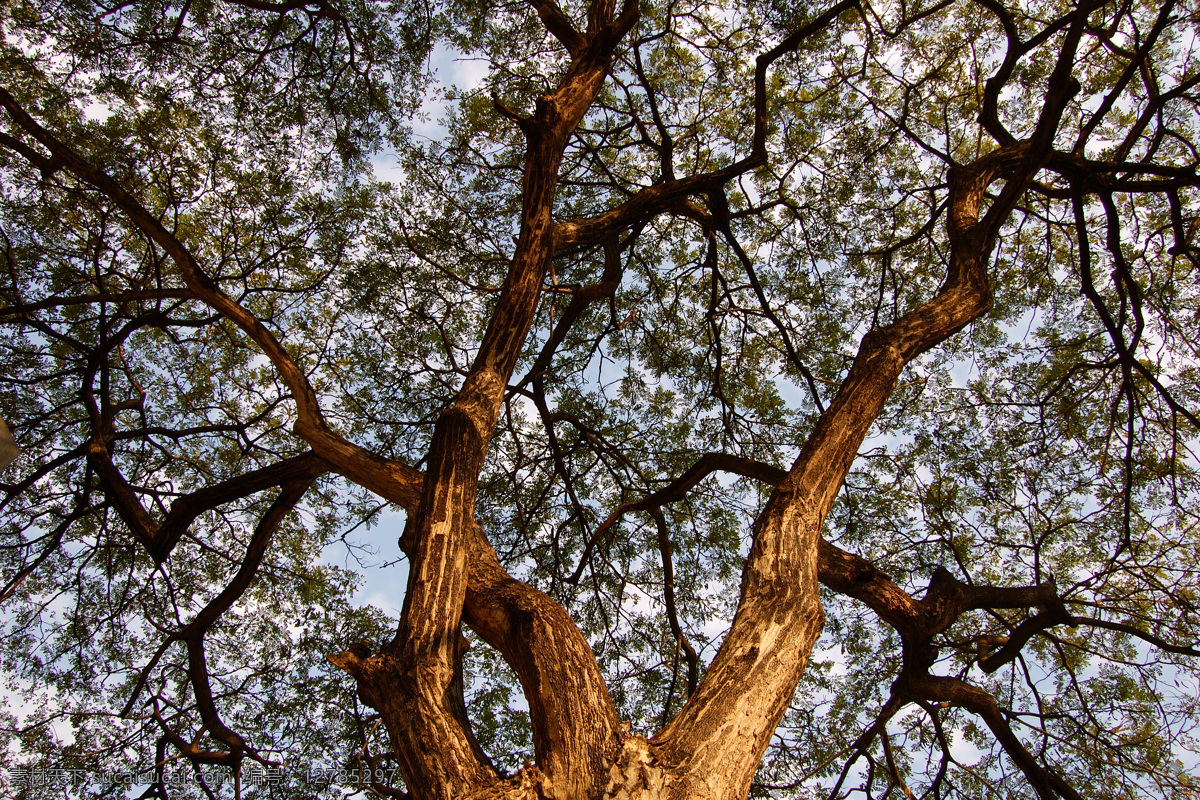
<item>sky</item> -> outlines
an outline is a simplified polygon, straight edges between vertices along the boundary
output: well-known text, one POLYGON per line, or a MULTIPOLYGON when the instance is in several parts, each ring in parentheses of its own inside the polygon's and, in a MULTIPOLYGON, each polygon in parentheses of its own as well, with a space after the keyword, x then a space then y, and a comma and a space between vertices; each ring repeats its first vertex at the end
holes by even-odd
MULTIPOLYGON (((367 535, 357 537, 355 541, 368 544, 376 550, 375 559, 356 562, 345 546, 338 543, 327 548, 321 559, 326 563, 353 569, 363 576, 363 581, 352 600, 356 606, 372 605, 398 618, 402 607, 408 578, 408 563, 399 549, 397 542, 403 532, 406 516, 402 510, 393 507, 385 509, 367 535)), ((486 67, 480 62, 468 58, 440 42, 430 56, 429 63, 434 79, 422 107, 423 120, 415 121, 413 132, 416 136, 432 140, 441 140, 447 131, 440 121, 451 102, 445 99, 446 89, 452 86, 464 90, 479 88, 486 74, 486 67)), ((372 161, 376 179, 398 183, 403 182, 405 176, 394 153, 384 151, 372 161)))

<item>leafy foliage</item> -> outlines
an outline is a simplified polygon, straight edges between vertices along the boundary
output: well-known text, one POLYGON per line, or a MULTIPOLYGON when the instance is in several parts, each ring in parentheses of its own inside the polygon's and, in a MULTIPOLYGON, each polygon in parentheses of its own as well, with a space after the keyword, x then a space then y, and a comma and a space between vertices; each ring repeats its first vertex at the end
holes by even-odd
MULTIPOLYGON (((727 635, 762 507, 840 393, 862 342, 936 296, 948 279, 955 175, 1040 134, 1061 62, 1074 82, 1033 175, 985 187, 981 219, 1010 200, 988 259, 991 311, 911 360, 874 422, 823 527, 826 542, 862 558, 911 597, 933 597, 940 570, 964 587, 1041 587, 1051 602, 979 603, 923 638, 826 580, 824 634, 764 756, 752 797, 1023 797, 1033 779, 1016 749, 1086 797, 1194 796, 1197 780, 1200 499, 1200 255, 1195 2, 862 4, 814 32, 764 69, 763 161, 754 164, 757 58, 827 9, 809 4, 646 2, 564 153, 553 203, 557 223, 587 222, 691 176, 712 176, 635 215, 601 240, 561 245, 549 265, 478 482, 475 515, 507 571, 564 605, 592 648, 622 721, 650 738, 678 714, 727 635), (971 704, 922 694, 908 676, 917 670, 985 691, 1016 747, 971 704), (741 466, 696 473, 706 454, 727 454, 741 466)), ((282 343, 339 437, 386 458, 425 469, 439 418, 457 400, 500 304, 519 238, 531 116, 573 63, 536 8, 509 4, 223 1, 109 4, 0 4, 5 105, 0 131, 1 412, 25 454, 2 474, 3 665, 10 696, 0 754, 16 797, 51 796, 50 788, 16 787, 14 769, 147 770, 220 765, 230 776, 283 763, 282 784, 190 784, 170 795, 313 796, 401 789, 396 755, 377 714, 324 658, 364 641, 375 651, 393 639, 398 621, 350 601, 359 578, 327 560, 343 541, 402 557, 369 529, 386 501, 309 453, 295 383, 235 316, 199 293, 177 258, 120 197, 60 155, 68 151, 109 177, 201 265, 208 280, 282 343), (441 85, 429 65, 455 57, 485 69, 477 85, 441 85), (131 496, 161 532, 184 518, 169 546, 138 532, 131 496), (378 181, 371 165, 386 154, 403 180, 378 181), (416 136, 412 123, 435 114, 444 137, 416 136), (310 778, 316 769, 343 773, 332 788, 310 778)), ((478 742, 504 774, 536 760, 533 712, 500 654, 472 635, 464 691, 478 742)), ((125 792, 112 783, 88 788, 97 797, 125 792)))

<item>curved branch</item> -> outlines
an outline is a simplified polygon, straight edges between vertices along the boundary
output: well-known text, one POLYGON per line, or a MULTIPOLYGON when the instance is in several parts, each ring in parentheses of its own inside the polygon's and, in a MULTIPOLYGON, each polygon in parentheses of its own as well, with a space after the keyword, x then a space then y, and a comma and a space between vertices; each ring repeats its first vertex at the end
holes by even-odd
POLYGON ((301 477, 289 481, 282 486, 279 494, 259 521, 247 547, 238 570, 228 585, 215 597, 188 623, 177 632, 176 637, 180 642, 203 638, 208 629, 242 596, 256 575, 275 531, 284 518, 299 502, 313 481, 313 477, 301 477))
POLYGON ((198 515, 221 505, 276 486, 292 484, 298 481, 311 481, 328 471, 329 465, 314 452, 310 451, 195 491, 175 499, 171 504, 169 512, 159 527, 155 542, 159 561, 165 560, 186 530, 198 515))
POLYGON ((628 513, 652 510, 681 499, 693 488, 712 473, 722 471, 756 479, 776 486, 786 475, 785 470, 747 458, 725 453, 710 452, 702 455, 692 467, 661 489, 639 500, 620 504, 598 527, 585 545, 578 564, 573 573, 565 579, 569 583, 577 583, 590 558, 591 552, 611 531, 616 524, 628 513))
POLYGON ((653 508, 650 513, 655 520, 664 581, 664 601, 668 617, 668 622, 677 647, 683 650, 687 664, 687 697, 691 696, 696 690, 698 678, 698 658, 697 653, 684 634, 679 621, 675 597, 674 571, 670 536, 665 517, 660 508, 653 508))
POLYGON ((339 472, 407 510, 414 507, 419 495, 421 474, 413 468, 378 456, 334 433, 325 422, 317 397, 304 372, 282 345, 261 321, 228 295, 204 272, 187 247, 135 198, 103 170, 92 164, 37 123, 4 88, 0 88, 0 103, 15 123, 41 143, 66 169, 105 196, 121 209, 138 229, 170 255, 190 293, 239 327, 264 353, 288 388, 297 407, 298 418, 293 429, 339 472))
POLYGON ((643 224, 686 197, 706 193, 741 175, 764 164, 767 157, 766 147, 767 111, 766 70, 780 57, 794 50, 805 40, 828 27, 846 10, 861 7, 860 0, 843 0, 791 34, 756 60, 754 109, 755 123, 750 154, 722 169, 678 179, 670 180, 641 189, 619 206, 592 218, 559 222, 554 231, 554 250, 559 253, 596 245, 613 235, 639 223, 643 224))
MULTIPOLYGON (((171 640, 184 642, 188 653, 188 675, 194 691, 198 710, 205 727, 217 740, 229 747, 228 761, 236 767, 247 748, 244 738, 226 726, 219 714, 213 697, 204 648, 204 637, 212 626, 245 592, 255 577, 274 533, 285 516, 292 511, 312 483, 313 478, 300 478, 288 482, 260 520, 251 538, 238 570, 229 584, 203 607, 192 620, 171 635, 171 640)), ((135 698, 130 698, 129 707, 134 703, 135 698)))
POLYGON ((566 610, 549 596, 509 576, 479 529, 473 534, 470 574, 465 600, 464 621, 503 656, 516 673, 528 704, 538 767, 565 789, 565 796, 590 797, 598 780, 602 784, 622 740, 620 721, 593 652, 566 610))
POLYGON ((1183 645, 1174 644, 1165 640, 1158 636, 1141 630, 1132 625, 1094 618, 1086 617, 1072 616, 1066 624, 1077 626, 1086 626, 1111 630, 1127 634, 1141 639, 1166 652, 1196 657, 1200 656, 1200 649, 1183 645))
POLYGON ((1013 732, 995 700, 988 692, 956 678, 932 676, 906 670, 899 683, 901 690, 926 700, 949 703, 965 708, 983 719, 1006 753, 1022 772, 1040 799, 1049 800, 1059 797, 1069 800, 1082 800, 1081 796, 1054 771, 1041 765, 1013 732))

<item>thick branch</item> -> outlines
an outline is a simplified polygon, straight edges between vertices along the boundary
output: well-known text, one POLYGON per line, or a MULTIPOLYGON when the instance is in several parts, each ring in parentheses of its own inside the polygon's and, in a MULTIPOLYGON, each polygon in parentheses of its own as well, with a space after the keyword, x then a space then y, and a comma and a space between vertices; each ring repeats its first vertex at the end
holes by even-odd
POLYGON ((189 249, 135 198, 105 172, 89 162, 38 124, 5 89, 0 88, 0 103, 17 125, 40 142, 64 168, 97 190, 125 212, 136 227, 171 256, 191 294, 237 325, 266 355, 288 388, 297 406, 298 418, 294 429, 337 471, 391 501, 408 508, 414 507, 419 492, 420 473, 408 466, 379 457, 333 433, 326 424, 315 393, 303 371, 273 334, 252 314, 220 289, 195 260, 189 249))
POLYGON ((97 435, 88 443, 87 460, 99 479, 105 495, 136 541, 157 560, 159 549, 156 543, 159 527, 143 506, 136 494, 112 461, 108 450, 101 437, 97 435))
MULTIPOLYGON (((464 605, 480 594, 496 601, 495 615, 471 612, 483 631, 489 631, 522 677, 532 706, 543 701, 539 680, 564 645, 549 649, 504 645, 503 635, 522 630, 520 621, 530 617, 519 605, 526 600, 542 607, 547 636, 580 650, 579 660, 599 675, 585 641, 562 609, 540 595, 518 588, 516 597, 501 596, 510 581, 496 563, 486 576, 480 572, 487 550, 473 518, 478 477, 507 386, 533 321, 544 276, 554 252, 553 207, 559 168, 568 139, 596 97, 610 69, 615 45, 637 19, 637 3, 627 3, 620 16, 599 26, 593 18, 585 46, 576 53, 557 90, 538 99, 534 115, 523 126, 528 145, 522 188, 520 231, 509 270, 473 362, 460 391, 435 425, 420 500, 410 520, 411 564, 408 590, 396 640, 380 655, 346 663, 355 671, 364 700, 380 710, 400 758, 406 781, 431 797, 457 797, 497 780, 451 697, 461 653, 457 644, 464 605)), ((604 774, 593 767, 611 760, 619 741, 615 727, 578 725, 580 719, 616 717, 606 690, 595 691, 590 674, 581 679, 590 691, 567 693, 583 700, 576 716, 553 721, 537 737, 539 765, 550 777, 594 790, 604 774)), ((554 7, 543 5, 552 19, 554 7)))
POLYGON ((950 703, 967 709, 983 719, 1006 753, 1023 773, 1040 798, 1050 800, 1059 797, 1069 800, 1082 800, 1079 794, 1051 769, 1042 766, 1013 732, 993 697, 984 690, 954 678, 930 676, 926 674, 906 674, 899 683, 903 692, 928 700, 950 703))
POLYGON ((480 531, 475 535, 464 619, 490 645, 500 652, 518 675, 529 708, 538 767, 563 787, 565 797, 590 797, 601 784, 622 739, 618 717, 594 654, 565 610, 549 596, 511 578, 502 568, 493 550, 480 531))
POLYGON ((860 7, 860 0, 843 0, 787 37, 772 49, 757 58, 755 76, 755 125, 750 154, 722 169, 678 179, 670 180, 641 189, 621 205, 592 218, 565 221, 558 224, 554 234, 555 250, 561 252, 593 246, 616 234, 637 224, 643 224, 684 198, 707 193, 740 175, 761 166, 766 160, 766 130, 767 108, 766 71, 781 56, 796 49, 805 40, 828 27, 846 10, 860 7))
POLYGON ((743 574, 742 595, 733 624, 701 685, 675 720, 656 739, 670 760, 681 764, 685 779, 701 785, 708 773, 738 774, 748 786, 757 764, 800 676, 823 622, 817 586, 821 527, 864 438, 889 397, 902 370, 915 357, 963 328, 992 305, 985 267, 999 222, 993 217, 978 219, 984 192, 993 179, 1007 173, 1010 186, 1025 182, 1037 167, 1022 144, 985 155, 972 165, 951 170, 948 223, 951 248, 946 282, 935 297, 889 325, 866 334, 850 371, 830 407, 822 414, 788 475, 773 493, 756 523, 754 542, 743 574), (747 705, 741 686, 760 686, 760 697, 776 698, 774 703, 747 705), (730 738, 747 740, 737 747, 728 747, 730 738))
POLYGON ((172 639, 186 644, 189 662, 188 673, 204 727, 211 735, 229 748, 230 763, 236 766, 247 744, 242 736, 227 727, 220 717, 213 698, 204 647, 204 637, 212 626, 246 591, 256 576, 274 533, 284 518, 300 500, 311 484, 313 478, 300 478, 288 482, 258 523, 237 571, 230 583, 215 597, 188 623, 173 634, 172 639))
POLYGON ((586 48, 587 41, 584 36, 577 31, 571 21, 554 0, 530 0, 544 26, 564 47, 571 56, 577 56, 586 48))

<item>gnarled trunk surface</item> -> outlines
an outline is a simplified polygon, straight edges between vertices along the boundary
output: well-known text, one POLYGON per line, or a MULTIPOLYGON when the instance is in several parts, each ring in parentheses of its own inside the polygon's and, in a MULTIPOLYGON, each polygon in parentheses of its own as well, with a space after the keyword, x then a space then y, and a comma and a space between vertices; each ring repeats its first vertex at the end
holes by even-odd
MULTIPOLYGON (((1071 90, 1067 74, 1057 76, 1040 129, 1032 141, 1012 143, 952 173, 948 220, 951 250, 945 283, 935 297, 863 339, 850 372, 790 470, 783 474, 757 521, 733 625, 700 684, 676 718, 650 740, 622 733, 608 690, 586 640, 557 602, 507 575, 474 517, 475 486, 508 382, 533 318, 540 287, 556 248, 616 235, 682 196, 714 188, 765 161, 765 72, 772 62, 855 3, 841 3, 758 60, 755 141, 751 155, 724 170, 658 185, 599 218, 555 224, 551 214, 558 170, 567 141, 604 83, 617 44, 638 16, 634 2, 617 13, 611 2, 594 2, 587 32, 578 32, 551 0, 537 3, 540 16, 574 59, 557 90, 539 99, 532 118, 512 116, 527 138, 520 237, 493 317, 463 388, 436 428, 419 499, 406 498, 411 524, 403 539, 413 563, 402 621, 394 643, 380 654, 343 653, 332 660, 358 679, 362 699, 380 711, 396 746, 410 791, 422 798, 497 798, 735 800, 745 797, 772 734, 785 711, 821 630, 820 579, 888 608, 893 625, 915 642, 924 642, 964 608, 962 601, 934 627, 928 621, 941 597, 933 590, 920 602, 820 539, 824 521, 869 429, 910 361, 984 314, 992 303, 985 267, 997 230, 1045 157, 1055 120, 1071 90), (462 704, 460 624, 467 623, 514 668, 529 704, 537 763, 510 778, 498 775, 474 741, 462 704), (1008 183, 983 220, 980 209, 988 186, 1001 177, 1008 183)), ((914 672, 911 691, 928 689, 914 672)))
MULTIPOLYGON (((552 213, 563 150, 605 83, 618 45, 639 16, 635 0, 618 10, 611 0, 592 2, 586 31, 579 31, 552 0, 534 0, 543 23, 572 56, 559 87, 539 99, 532 117, 507 112, 527 138, 519 237, 494 312, 462 388, 437 422, 424 473, 377 457, 330 432, 305 376, 266 327, 207 278, 185 247, 113 180, 49 135, 1 89, 0 98, 13 118, 53 153, 55 160, 120 205, 176 261, 193 294, 239 325, 271 360, 298 403, 296 431, 314 450, 271 478, 286 483, 280 504, 263 520, 262 541, 313 479, 318 461, 407 509, 409 521, 402 544, 411 561, 408 589, 396 638, 378 654, 358 647, 330 657, 332 662, 356 678, 361 698, 381 713, 412 796, 420 798, 554 798, 558 800, 743 799, 821 633, 820 582, 865 602, 899 631, 905 647, 905 667, 895 690, 907 699, 951 700, 983 717, 1041 797, 1074 796, 1069 787, 1029 756, 985 694, 960 681, 927 674, 931 638, 972 607, 1055 606, 1052 585, 1004 591, 964 586, 938 572, 923 599, 915 599, 866 562, 821 540, 821 529, 861 445, 909 362, 986 313, 992 301, 985 267, 998 231, 1046 158, 1064 106, 1074 90, 1069 67, 1088 13, 1082 9, 1068 28, 1038 126, 1028 141, 1013 141, 951 173, 948 206, 949 257, 945 282, 933 298, 864 337, 848 375, 789 470, 726 461, 721 468, 753 474, 776 485, 755 525, 735 619, 708 670, 678 715, 650 740, 625 733, 590 645, 560 604, 506 573, 474 513, 478 479, 510 380, 527 338, 550 262, 563 249, 606 243, 693 195, 719 195, 725 183, 765 163, 766 73, 774 61, 857 3, 842 2, 757 59, 754 140, 749 156, 713 173, 665 180, 593 219, 556 221, 552 213), (501 654, 518 676, 529 705, 537 763, 514 776, 500 776, 473 737, 463 702, 462 665, 464 623, 501 654), (985 193, 1000 179, 1005 185, 984 213, 985 193)), ((101 436, 88 454, 123 517, 150 552, 170 551, 170 525, 157 526, 113 467, 101 436)), ((202 626, 188 640, 203 671, 202 626)), ((620 270, 606 270, 602 283, 611 285, 620 270)), ((0 421, 0 467, 7 432, 0 421)), ((224 731, 212 711, 212 730, 224 731)), ((243 746, 230 731, 230 748, 243 746)))

